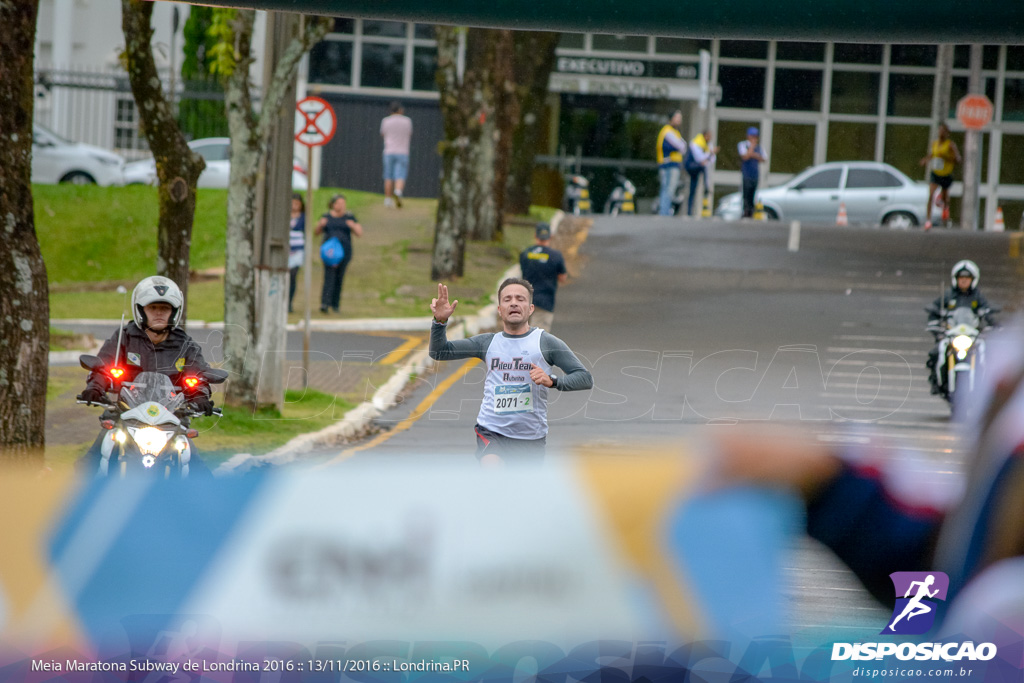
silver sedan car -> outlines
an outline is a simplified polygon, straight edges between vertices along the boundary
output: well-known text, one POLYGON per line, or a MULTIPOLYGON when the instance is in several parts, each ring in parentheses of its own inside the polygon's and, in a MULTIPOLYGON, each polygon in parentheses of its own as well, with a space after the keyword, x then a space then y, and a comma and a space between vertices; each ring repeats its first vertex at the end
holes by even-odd
MULTIPOLYGON (((831 162, 811 167, 798 174, 782 185, 758 190, 757 197, 762 203, 768 218, 775 220, 798 220, 809 223, 835 223, 842 203, 845 207, 849 224, 883 225, 895 228, 908 228, 923 224, 929 186, 923 182, 916 182, 886 163, 859 161, 846 162, 831 162)), ((736 220, 742 216, 742 199, 739 192, 723 197, 714 214, 727 220, 736 220)), ((940 208, 933 216, 933 221, 941 215, 940 208)))

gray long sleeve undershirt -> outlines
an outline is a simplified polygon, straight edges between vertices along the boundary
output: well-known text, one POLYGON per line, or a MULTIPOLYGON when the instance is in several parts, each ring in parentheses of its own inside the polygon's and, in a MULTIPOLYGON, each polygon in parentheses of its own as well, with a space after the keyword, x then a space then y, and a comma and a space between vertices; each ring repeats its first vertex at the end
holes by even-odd
MULTIPOLYGON (((565 374, 559 377, 555 388, 561 391, 572 391, 590 389, 593 385, 593 378, 591 374, 563 341, 545 331, 540 337, 540 347, 544 360, 549 364, 562 370, 565 374)), ((501 334, 511 338, 521 337, 526 335, 508 335, 503 332, 497 333, 484 333, 465 339, 448 341, 446 334, 446 326, 436 322, 432 323, 429 347, 429 356, 435 360, 456 360, 474 357, 483 360, 495 334, 501 334)))

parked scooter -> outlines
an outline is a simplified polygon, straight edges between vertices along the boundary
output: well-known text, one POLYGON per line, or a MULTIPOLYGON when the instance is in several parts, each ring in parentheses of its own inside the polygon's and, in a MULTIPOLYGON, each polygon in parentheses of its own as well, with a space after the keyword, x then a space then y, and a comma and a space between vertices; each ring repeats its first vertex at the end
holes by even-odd
POLYGON ((576 216, 591 213, 591 205, 589 185, 589 181, 584 177, 580 175, 573 175, 568 177, 563 199, 563 208, 566 212, 576 216))
POLYGON ((630 181, 621 173, 615 175, 617 184, 606 201, 603 213, 614 216, 621 214, 636 214, 635 200, 636 186, 630 181))
MULTIPOLYGON (((672 198, 671 209, 671 215, 676 216, 681 215, 686 202, 686 194, 687 190, 683 183, 681 182, 677 184, 676 190, 672 198)), ((657 215, 659 211, 659 197, 655 197, 651 207, 651 214, 657 215)))
MULTIPOLYGON (((102 360, 96 356, 82 355, 79 360, 84 369, 101 372, 108 380, 108 393, 114 393, 117 400, 100 403, 77 400, 81 404, 102 406, 106 409, 101 417, 101 427, 108 432, 103 436, 100 447, 101 457, 97 474, 103 477, 113 473, 123 477, 130 473, 144 473, 167 477, 188 477, 193 460, 192 440, 199 433, 190 427, 190 419, 205 414, 194 409, 187 399, 201 383, 222 383, 229 375, 224 370, 210 369, 194 376, 182 377, 182 386, 175 386, 167 375, 157 372, 141 372, 133 376, 126 375, 126 369, 117 366, 105 367, 102 360)), ((220 409, 214 409, 213 414, 221 415, 220 409)))

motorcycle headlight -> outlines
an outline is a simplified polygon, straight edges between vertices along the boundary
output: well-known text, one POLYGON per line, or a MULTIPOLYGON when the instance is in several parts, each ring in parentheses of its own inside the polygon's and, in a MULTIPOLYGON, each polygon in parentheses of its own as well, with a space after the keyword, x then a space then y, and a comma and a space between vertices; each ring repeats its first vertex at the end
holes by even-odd
POLYGON ((965 335, 958 335, 951 341, 952 345, 957 352, 962 353, 967 351, 973 343, 973 339, 969 336, 965 335))
POLYGON ((165 431, 155 427, 143 427, 135 430, 131 432, 134 440, 139 449, 143 454, 154 455, 158 455, 166 445, 171 436, 171 432, 165 431))

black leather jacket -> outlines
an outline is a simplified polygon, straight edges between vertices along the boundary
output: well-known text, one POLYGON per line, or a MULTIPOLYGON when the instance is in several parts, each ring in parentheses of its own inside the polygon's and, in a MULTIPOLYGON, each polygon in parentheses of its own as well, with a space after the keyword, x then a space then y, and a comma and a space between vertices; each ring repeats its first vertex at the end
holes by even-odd
MULTIPOLYGON (((935 300, 932 307, 935 312, 929 312, 929 321, 937 321, 942 317, 936 312, 944 310, 950 312, 963 306, 969 307, 976 312, 991 307, 986 299, 977 288, 968 293, 963 293, 955 286, 946 295, 935 300)), ((994 326, 995 322, 991 314, 986 314, 983 319, 986 326, 994 326)))
MULTIPOLYGON (((168 376, 174 384, 178 385, 181 376, 207 370, 209 366, 204 359, 199 344, 179 328, 172 329, 165 340, 155 346, 147 334, 132 321, 125 326, 120 351, 120 366, 126 370, 125 379, 130 379, 140 371, 159 372, 168 376)), ((107 367, 113 365, 117 352, 118 330, 110 337, 97 354, 107 367)), ((108 389, 108 381, 103 373, 91 372, 88 379, 88 385, 102 390, 108 389)), ((201 395, 208 397, 211 391, 204 381, 189 393, 194 397, 201 395)))

